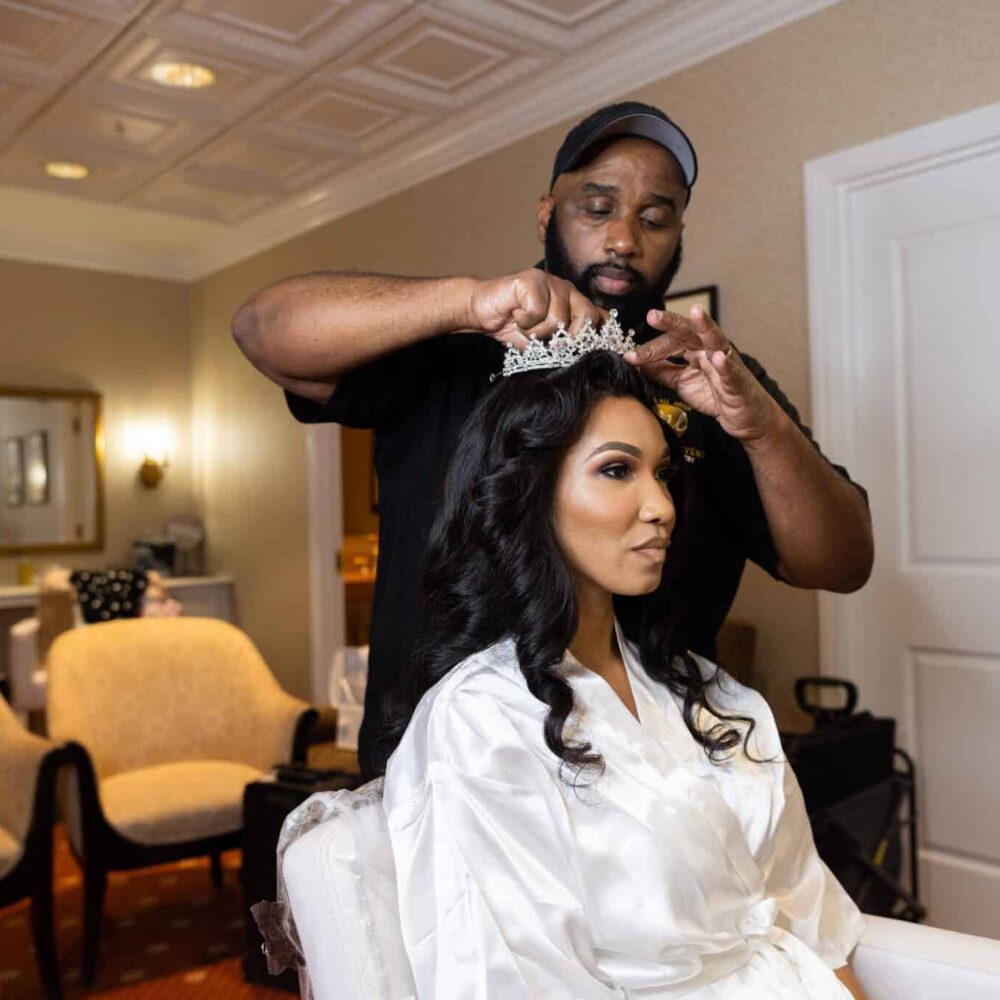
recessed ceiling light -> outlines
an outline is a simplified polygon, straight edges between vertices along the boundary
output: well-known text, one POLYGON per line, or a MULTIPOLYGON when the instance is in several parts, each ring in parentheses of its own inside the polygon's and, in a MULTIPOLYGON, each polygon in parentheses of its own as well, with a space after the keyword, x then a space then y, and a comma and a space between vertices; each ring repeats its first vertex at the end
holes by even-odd
POLYGON ((51 161, 45 164, 45 170, 48 175, 57 178, 71 180, 83 179, 89 175, 89 168, 80 163, 68 161, 51 161))
POLYGON ((186 63, 170 61, 155 63, 149 72, 152 79, 164 86, 189 89, 201 89, 212 85, 215 80, 215 74, 209 68, 193 63, 186 63))

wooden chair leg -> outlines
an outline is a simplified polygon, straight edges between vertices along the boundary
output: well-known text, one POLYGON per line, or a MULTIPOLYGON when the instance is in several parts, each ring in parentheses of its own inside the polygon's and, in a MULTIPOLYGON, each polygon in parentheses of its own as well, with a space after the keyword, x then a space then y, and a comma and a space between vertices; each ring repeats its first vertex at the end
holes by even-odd
POLYGON ((211 875, 214 888, 218 890, 222 888, 224 884, 224 876, 221 855, 218 851, 210 855, 211 867, 211 875))
POLYGON ((85 867, 84 876, 84 947, 82 972, 84 984, 89 987, 93 984, 97 969, 103 909, 107 882, 107 873, 103 868, 95 865, 91 867, 85 867))
POLYGON ((38 860, 37 879, 31 902, 31 919, 37 964, 47 1000, 61 1000, 62 994, 59 974, 58 957, 55 941, 53 911, 52 857, 51 849, 38 860))

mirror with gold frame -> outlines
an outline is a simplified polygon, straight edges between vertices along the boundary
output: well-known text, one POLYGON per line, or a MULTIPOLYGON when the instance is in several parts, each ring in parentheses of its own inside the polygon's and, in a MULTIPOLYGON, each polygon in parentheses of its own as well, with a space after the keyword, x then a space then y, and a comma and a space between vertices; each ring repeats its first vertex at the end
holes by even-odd
POLYGON ((0 387, 0 555, 40 552, 98 550, 104 547, 104 457, 101 395, 90 392, 0 387))

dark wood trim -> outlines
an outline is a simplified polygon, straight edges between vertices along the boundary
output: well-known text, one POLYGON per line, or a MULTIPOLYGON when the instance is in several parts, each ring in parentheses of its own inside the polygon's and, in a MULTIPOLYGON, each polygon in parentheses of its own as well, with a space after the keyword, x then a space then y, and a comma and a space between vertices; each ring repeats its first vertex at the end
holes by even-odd
POLYGON ((15 867, 0 880, 0 906, 6 906, 27 898, 31 899, 31 920, 39 974, 48 1000, 61 1000, 62 996, 53 921, 53 852, 52 829, 54 821, 54 795, 58 771, 69 759, 67 751, 60 747, 55 747, 42 758, 36 781, 31 823, 25 841, 24 853, 15 867))
POLYGON ((314 708, 309 708, 301 713, 296 723, 293 738, 291 757, 292 763, 306 763, 308 747, 312 741, 312 737, 320 718, 320 712, 314 708))

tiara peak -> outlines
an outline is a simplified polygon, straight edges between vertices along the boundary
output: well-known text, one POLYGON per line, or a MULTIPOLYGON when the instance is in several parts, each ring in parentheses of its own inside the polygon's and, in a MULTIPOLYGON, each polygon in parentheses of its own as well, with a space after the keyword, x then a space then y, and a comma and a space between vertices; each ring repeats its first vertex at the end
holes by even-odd
POLYGON ((505 377, 529 371, 569 367, 587 354, 599 350, 608 350, 621 356, 635 349, 634 331, 630 329, 626 334, 617 320, 617 310, 611 309, 608 319, 597 330, 588 316, 575 337, 567 332, 563 323, 559 323, 556 332, 544 342, 531 333, 527 346, 522 350, 509 343, 505 354, 501 375, 505 377))

